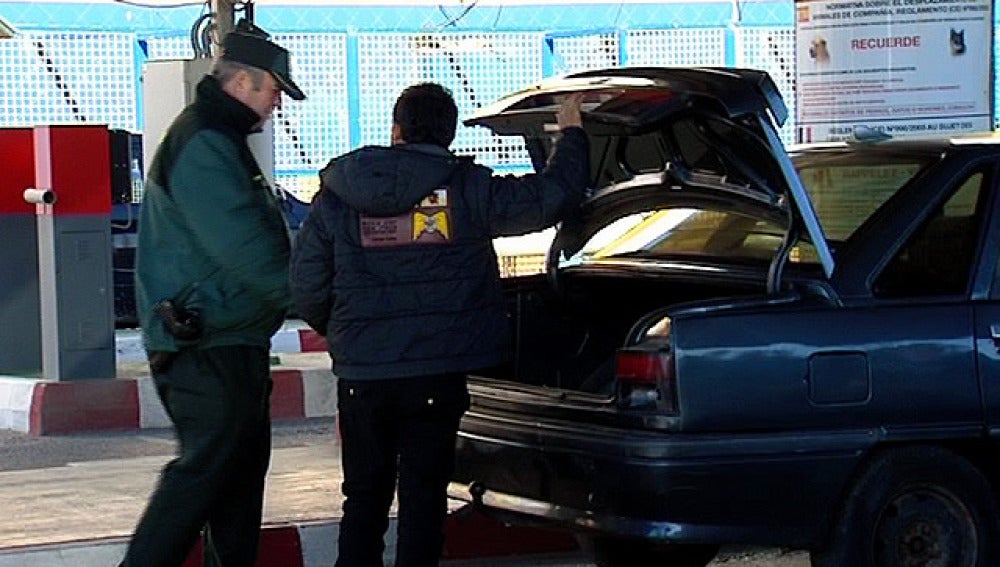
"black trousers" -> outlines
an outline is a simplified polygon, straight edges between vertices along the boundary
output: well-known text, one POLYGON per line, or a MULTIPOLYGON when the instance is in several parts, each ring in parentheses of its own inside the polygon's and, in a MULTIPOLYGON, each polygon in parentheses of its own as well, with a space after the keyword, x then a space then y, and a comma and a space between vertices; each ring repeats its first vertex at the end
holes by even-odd
POLYGON ((345 497, 336 567, 383 567, 384 534, 388 526, 388 516, 398 480, 398 521, 396 567, 433 567, 438 565, 444 541, 443 526, 447 511, 447 485, 454 468, 456 434, 461 416, 470 407, 465 375, 449 374, 396 379, 338 382, 339 425, 342 439, 343 491, 345 497))
POLYGON ((153 376, 161 399, 174 425, 179 445, 178 456, 166 465, 135 531, 122 565, 130 567, 176 567, 181 565, 205 528, 205 567, 251 567, 256 559, 261 521, 264 485, 271 452, 270 411, 271 382, 268 350, 262 347, 229 346, 202 350, 189 349, 181 352, 165 372, 153 376))

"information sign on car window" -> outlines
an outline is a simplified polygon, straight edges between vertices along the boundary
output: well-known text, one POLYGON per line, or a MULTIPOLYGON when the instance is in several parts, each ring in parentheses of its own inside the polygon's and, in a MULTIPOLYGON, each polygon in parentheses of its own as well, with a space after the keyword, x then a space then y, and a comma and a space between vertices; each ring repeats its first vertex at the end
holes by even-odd
POLYGON ((849 138, 856 127, 866 127, 897 137, 947 135, 963 132, 991 130, 992 126, 990 95, 992 60, 992 0, 796 0, 797 132, 798 142, 835 141, 849 138))

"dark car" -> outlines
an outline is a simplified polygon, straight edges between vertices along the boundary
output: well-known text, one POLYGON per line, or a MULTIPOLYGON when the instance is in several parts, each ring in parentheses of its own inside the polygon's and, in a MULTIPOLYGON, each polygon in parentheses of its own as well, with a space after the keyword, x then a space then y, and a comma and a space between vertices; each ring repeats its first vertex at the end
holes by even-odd
POLYGON ((731 69, 627 68, 581 73, 516 93, 468 120, 503 135, 523 135, 531 156, 545 156, 557 104, 568 92, 585 92, 584 125, 591 137, 594 191, 577 218, 559 227, 543 275, 506 280, 516 344, 513 364, 471 378, 472 407, 462 421, 452 494, 507 522, 570 529, 594 552, 599 566, 705 566, 723 543, 745 543, 810 549, 814 566, 1000 566, 997 495, 1000 420, 1000 217, 997 204, 1000 138, 989 136, 825 144, 786 151, 776 133, 787 112, 771 79, 763 72, 731 69))

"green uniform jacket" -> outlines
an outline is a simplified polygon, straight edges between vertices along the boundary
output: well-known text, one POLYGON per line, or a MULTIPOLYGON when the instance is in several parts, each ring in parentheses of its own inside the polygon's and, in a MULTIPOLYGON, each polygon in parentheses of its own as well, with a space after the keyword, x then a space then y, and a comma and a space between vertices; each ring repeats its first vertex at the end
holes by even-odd
POLYGON ((288 283, 289 238, 287 228, 275 198, 247 146, 246 138, 260 118, 253 110, 225 93, 216 79, 208 75, 198 84, 196 99, 175 120, 160 143, 150 168, 140 215, 136 267, 137 308, 147 351, 175 351, 185 347, 207 348, 226 345, 250 345, 269 346, 271 336, 280 328, 290 303, 288 283), (152 307, 164 298, 200 312, 206 329, 201 339, 184 343, 169 335, 152 307))

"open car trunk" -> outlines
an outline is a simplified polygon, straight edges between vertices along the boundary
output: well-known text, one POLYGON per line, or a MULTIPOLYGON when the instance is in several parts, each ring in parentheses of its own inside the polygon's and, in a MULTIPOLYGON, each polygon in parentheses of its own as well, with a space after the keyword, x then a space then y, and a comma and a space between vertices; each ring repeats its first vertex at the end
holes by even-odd
POLYGON ((637 322, 670 306, 684 302, 762 294, 766 275, 760 270, 757 282, 734 279, 730 281, 707 281, 667 274, 638 276, 634 274, 588 269, 564 273, 557 293, 543 275, 508 279, 504 288, 513 331, 514 355, 511 365, 478 374, 475 378, 487 378, 479 384, 510 390, 512 386, 524 393, 534 392, 547 398, 564 396, 570 393, 592 395, 593 401, 610 401, 614 395, 616 351, 634 340, 630 335, 637 322))

